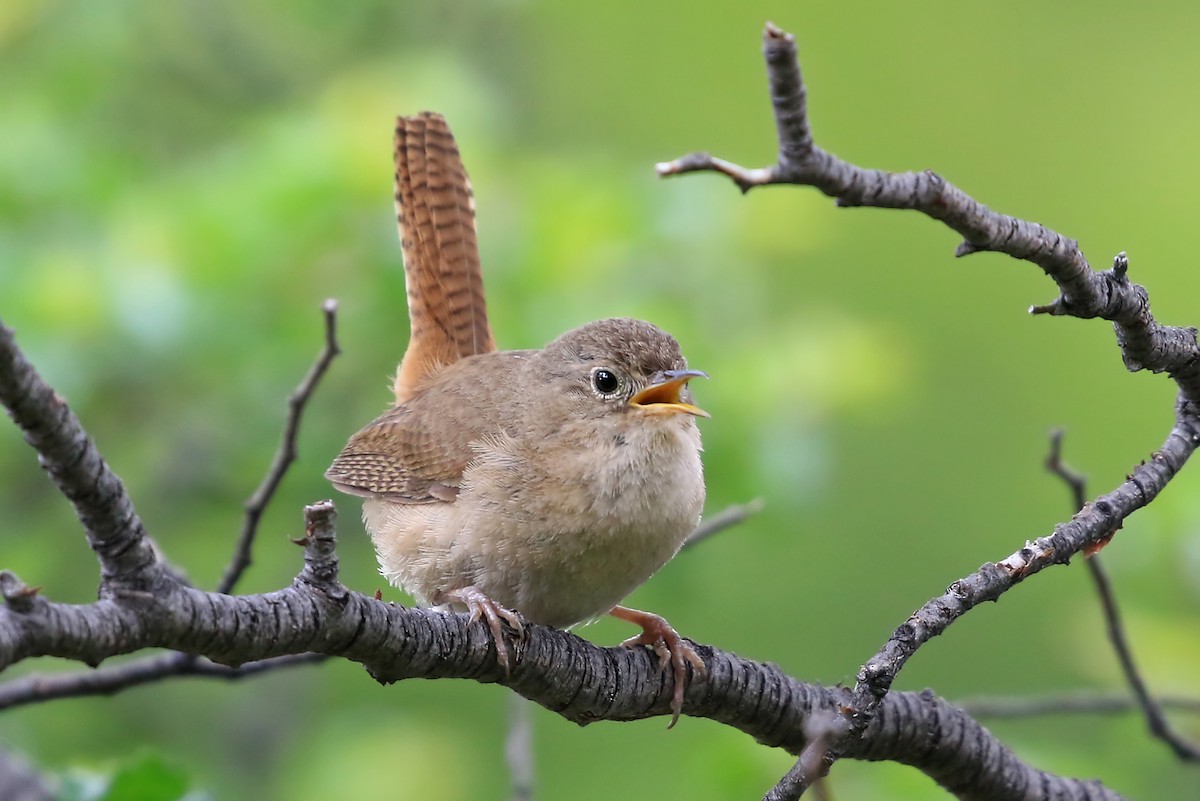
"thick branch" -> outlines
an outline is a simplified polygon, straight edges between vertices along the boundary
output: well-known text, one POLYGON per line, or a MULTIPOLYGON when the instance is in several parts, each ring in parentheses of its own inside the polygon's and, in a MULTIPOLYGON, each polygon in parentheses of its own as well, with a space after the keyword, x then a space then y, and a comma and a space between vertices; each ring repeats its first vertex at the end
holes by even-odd
POLYGON ((65 497, 72 503, 101 566, 102 588, 120 585, 140 589, 148 589, 169 579, 156 558, 155 549, 119 477, 111 471, 63 398, 47 385, 17 347, 13 332, 0 321, 0 401, 39 456, 39 462, 65 497))
MULTIPOLYGON (((168 648, 233 666, 310 653, 344 657, 364 664, 379 681, 388 682, 406 678, 464 678, 506 684, 520 694, 581 725, 600 720, 632 720, 671 713, 672 677, 659 671, 656 658, 647 649, 600 648, 572 634, 529 624, 519 660, 507 677, 500 666, 486 625, 461 615, 421 609, 408 609, 348 590, 337 581, 332 503, 325 502, 306 508, 305 567, 290 588, 262 595, 232 596, 177 585, 167 596, 133 593, 83 606, 56 604, 29 590, 10 573, 0 574, 7 603, 0 611, 0 670, 27 658, 51 655, 96 664, 107 657, 150 647, 168 648)), ((931 694, 892 693, 864 735, 843 753, 850 758, 897 761, 917 767, 963 798, 1026 799, 1030 788, 1051 787, 1074 798, 1113 799, 1120 797, 1093 783, 1055 777, 1025 765, 967 714, 931 694)), ((708 680, 688 687, 684 712, 735 726, 763 743, 799 754, 806 746, 805 722, 812 713, 833 713, 849 701, 849 690, 804 684, 785 675, 773 665, 750 661, 712 647, 696 646, 708 666, 708 680)), ((14 700, 0 688, 0 699, 14 700)))

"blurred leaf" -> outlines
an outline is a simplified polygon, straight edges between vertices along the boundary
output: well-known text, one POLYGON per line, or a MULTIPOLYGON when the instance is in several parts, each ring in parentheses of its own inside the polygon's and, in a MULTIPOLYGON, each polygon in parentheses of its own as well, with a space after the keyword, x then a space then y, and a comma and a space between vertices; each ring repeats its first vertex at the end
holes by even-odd
POLYGON ((206 795, 186 792, 190 781, 182 770, 170 764, 157 754, 145 752, 117 766, 109 776, 73 771, 66 774, 60 779, 59 801, 201 801, 206 795))
POLYGON ((147 753, 124 765, 114 774, 106 793, 101 797, 101 801, 178 801, 185 796, 189 782, 185 774, 178 768, 168 763, 160 756, 147 753))

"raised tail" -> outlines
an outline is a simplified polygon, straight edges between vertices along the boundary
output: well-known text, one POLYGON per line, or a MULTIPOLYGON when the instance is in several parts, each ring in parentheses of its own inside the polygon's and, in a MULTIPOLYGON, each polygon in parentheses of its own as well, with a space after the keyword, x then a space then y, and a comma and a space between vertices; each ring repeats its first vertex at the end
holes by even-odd
POLYGON ((395 202, 404 258, 411 336, 395 379, 394 388, 397 403, 407 400, 427 377, 462 357, 497 349, 488 322, 476 235, 473 193, 454 138, 442 115, 427 111, 415 116, 397 118, 395 137, 395 202))

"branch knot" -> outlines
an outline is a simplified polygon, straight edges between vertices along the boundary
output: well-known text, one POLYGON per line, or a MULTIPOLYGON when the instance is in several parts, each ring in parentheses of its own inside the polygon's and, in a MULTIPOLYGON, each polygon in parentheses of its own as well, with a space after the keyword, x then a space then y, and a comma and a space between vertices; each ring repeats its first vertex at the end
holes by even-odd
POLYGON ((324 500, 305 507, 306 535, 295 542, 305 548, 305 566, 296 579, 296 583, 318 591, 338 603, 344 603, 349 593, 340 583, 338 576, 339 566, 336 551, 336 508, 331 500, 324 500))
POLYGON ((3 570, 0 574, 0 594, 9 608, 18 613, 29 613, 34 611, 39 603, 46 603, 40 595, 41 587, 36 586, 32 587, 28 586, 11 571, 3 570))

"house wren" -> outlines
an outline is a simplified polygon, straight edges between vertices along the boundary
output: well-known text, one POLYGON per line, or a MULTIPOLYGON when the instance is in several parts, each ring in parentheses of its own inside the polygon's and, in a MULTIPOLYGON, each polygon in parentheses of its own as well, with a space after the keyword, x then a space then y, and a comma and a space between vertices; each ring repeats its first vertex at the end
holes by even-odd
POLYGON ((382 574, 422 604, 464 609, 488 622, 502 666, 511 668, 503 622, 521 634, 521 619, 564 629, 609 614, 641 626, 644 632, 623 645, 651 646, 674 678, 673 725, 680 712, 690 666, 702 677, 705 664, 662 617, 617 605, 674 555, 698 522, 705 495, 696 417, 709 415, 692 403, 687 381, 704 373, 689 369, 675 339, 651 324, 633 319, 606 319, 569 331, 539 350, 497 351, 487 319, 477 247, 472 192, 452 134, 440 114, 398 118, 395 139, 395 198, 404 256, 411 336, 394 383, 395 405, 352 437, 325 474, 338 490, 364 498, 363 518, 375 546, 382 574))

